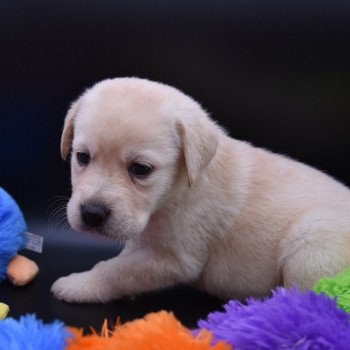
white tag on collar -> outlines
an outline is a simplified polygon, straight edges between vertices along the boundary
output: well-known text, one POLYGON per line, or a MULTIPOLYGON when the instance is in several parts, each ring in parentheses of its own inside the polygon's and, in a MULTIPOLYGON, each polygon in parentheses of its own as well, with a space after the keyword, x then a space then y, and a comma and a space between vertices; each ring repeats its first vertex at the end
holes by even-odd
POLYGON ((26 232, 27 242, 25 246, 25 249, 39 253, 42 253, 43 247, 43 241, 44 241, 43 237, 30 232, 26 232))

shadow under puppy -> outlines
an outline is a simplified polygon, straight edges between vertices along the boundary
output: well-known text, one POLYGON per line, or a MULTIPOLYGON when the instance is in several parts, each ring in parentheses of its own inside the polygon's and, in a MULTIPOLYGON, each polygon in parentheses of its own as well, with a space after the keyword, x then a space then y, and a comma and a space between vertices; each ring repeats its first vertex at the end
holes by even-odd
POLYGON ((350 264, 350 190, 325 174, 301 163, 231 138, 220 128, 194 100, 170 86, 137 78, 116 78, 98 83, 82 95, 71 107, 66 116, 61 143, 61 154, 65 160, 71 149, 72 194, 67 210, 69 223, 75 230, 97 233, 126 243, 123 252, 115 258, 98 263, 92 270, 60 278, 52 285, 52 291, 57 298, 70 302, 107 302, 117 298, 180 284, 189 284, 224 299, 266 295, 277 285, 291 286, 294 282, 302 288, 310 288, 321 276, 337 274, 350 264))

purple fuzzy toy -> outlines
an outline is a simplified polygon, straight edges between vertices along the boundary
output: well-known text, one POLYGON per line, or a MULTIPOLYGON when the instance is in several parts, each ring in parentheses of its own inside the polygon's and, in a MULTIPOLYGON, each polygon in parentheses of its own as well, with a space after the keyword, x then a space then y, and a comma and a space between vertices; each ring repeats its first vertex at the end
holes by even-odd
POLYGON ((304 293, 294 287, 289 290, 278 288, 269 299, 261 300, 251 299, 247 300, 247 306, 236 301, 232 301, 225 305, 225 312, 214 312, 209 315, 207 321, 200 320, 198 325, 213 332, 216 341, 223 340, 233 345, 236 350, 279 349, 318 350, 325 349, 350 350, 350 328, 349 315, 342 310, 337 308, 336 301, 331 299, 324 294, 318 295, 312 291, 304 293))

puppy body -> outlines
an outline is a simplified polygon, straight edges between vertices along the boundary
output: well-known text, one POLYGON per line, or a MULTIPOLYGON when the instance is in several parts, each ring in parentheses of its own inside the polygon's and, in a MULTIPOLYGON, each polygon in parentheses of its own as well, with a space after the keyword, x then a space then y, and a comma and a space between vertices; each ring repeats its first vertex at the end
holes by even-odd
POLYGON ((294 282, 302 288, 310 288, 319 277, 338 273, 350 264, 350 192, 346 187, 319 171, 295 161, 231 138, 207 116, 197 103, 177 90, 161 84, 134 78, 120 78, 101 82, 88 91, 73 105, 66 118, 62 141, 62 155, 66 157, 72 143, 72 176, 73 194, 68 206, 68 220, 78 230, 97 232, 112 238, 126 240, 126 246, 119 256, 98 264, 90 271, 61 278, 51 288, 56 297, 72 302, 107 302, 117 298, 183 283, 192 284, 199 288, 224 299, 266 295, 277 285, 289 286, 294 282), (90 201, 109 207, 110 215, 99 227, 86 227, 82 220, 81 205, 90 201), (151 163, 153 171, 147 178, 139 179, 130 175, 130 163, 151 163), (78 152, 87 152, 91 157, 89 165, 80 166, 77 161, 78 152))

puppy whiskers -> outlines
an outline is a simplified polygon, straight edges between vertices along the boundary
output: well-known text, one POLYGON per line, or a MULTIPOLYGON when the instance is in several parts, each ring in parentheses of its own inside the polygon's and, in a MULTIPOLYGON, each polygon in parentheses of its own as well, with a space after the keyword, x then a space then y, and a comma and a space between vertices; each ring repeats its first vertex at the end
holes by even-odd
POLYGON ((55 200, 49 206, 47 210, 48 213, 49 211, 48 220, 48 231, 50 234, 55 233, 58 231, 63 231, 69 230, 69 224, 66 217, 67 205, 69 198, 70 197, 64 196, 57 196, 55 200))

